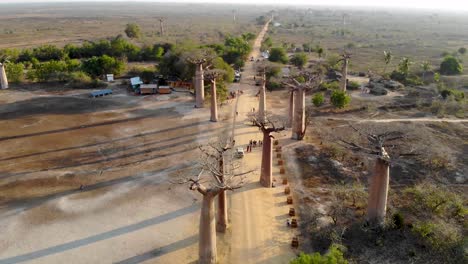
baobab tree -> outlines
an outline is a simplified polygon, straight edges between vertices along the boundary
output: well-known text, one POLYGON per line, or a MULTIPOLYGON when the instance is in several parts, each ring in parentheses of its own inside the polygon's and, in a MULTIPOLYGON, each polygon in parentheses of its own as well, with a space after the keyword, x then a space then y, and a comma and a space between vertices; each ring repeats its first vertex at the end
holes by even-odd
POLYGON ((263 134, 262 159, 261 163, 260 182, 262 186, 270 188, 272 185, 272 138, 275 138, 270 134, 275 132, 279 132, 285 129, 284 122, 272 116, 271 114, 267 113, 261 118, 258 113, 254 113, 250 115, 253 125, 259 127, 263 134))
POLYGON ((220 79, 220 77, 224 76, 225 72, 226 71, 220 70, 215 69, 213 70, 207 71, 205 74, 205 78, 211 82, 211 114, 210 121, 214 122, 218 122, 217 95, 216 81, 220 79))
POLYGON ((340 139, 336 142, 353 151, 376 157, 373 173, 370 179, 369 196, 368 200, 367 217, 368 221, 375 224, 381 225, 384 221, 386 213, 389 186, 390 168, 390 164, 396 162, 398 158, 406 156, 412 156, 416 155, 413 150, 403 154, 403 144, 399 144, 403 140, 408 139, 407 135, 399 130, 391 130, 387 127, 382 127, 380 132, 371 132, 372 128, 364 129, 359 129, 350 124, 349 126, 360 135, 361 139, 365 140, 366 144, 352 142, 344 139, 340 139))
POLYGON ((197 50, 199 51, 192 52, 186 57, 187 62, 194 64, 196 68, 195 71, 195 89, 196 101, 195 108, 204 108, 204 102, 205 98, 204 93, 204 66, 209 67, 205 64, 209 64, 215 57, 214 53, 209 50, 197 50))
MULTIPOLYGON (((225 140, 220 140, 214 143, 209 143, 205 146, 199 146, 202 154, 200 163, 201 167, 201 171, 194 177, 187 178, 178 183, 190 183, 189 189, 198 191, 203 197, 200 217, 199 234, 199 263, 206 264, 212 264, 217 263, 216 236, 215 205, 214 200, 217 195, 225 194, 224 191, 238 189, 242 187, 244 183, 245 175, 250 172, 235 174, 239 166, 237 166, 231 162, 225 163, 225 155, 231 152, 227 151, 233 147, 228 144, 224 144, 225 140)), ((218 230, 225 231, 227 224, 227 218, 226 195, 221 195, 219 199, 220 200, 218 212, 218 230)))
POLYGON ((159 17, 158 20, 159 20, 160 28, 160 36, 164 36, 165 31, 164 30, 164 26, 165 18, 163 17, 159 17))
POLYGON ((6 56, 2 56, 4 57, 0 58, 0 88, 2 89, 6 89, 9 87, 6 73, 5 68, 5 64, 9 62, 8 57, 6 56))
POLYGON ((301 140, 303 139, 306 131, 305 96, 306 91, 310 91, 315 88, 320 84, 323 75, 320 67, 315 72, 304 71, 295 76, 290 78, 289 81, 282 83, 290 88, 290 96, 289 117, 292 123, 292 139, 301 140))
POLYGON ((384 68, 383 73, 384 75, 388 66, 392 60, 393 58, 393 54, 389 51, 384 51, 384 60, 385 64, 384 68))
POLYGON ((346 92, 347 84, 347 76, 349 61, 351 57, 351 54, 345 52, 340 56, 342 57, 339 61, 343 62, 342 63, 342 77, 340 83, 341 91, 346 92))

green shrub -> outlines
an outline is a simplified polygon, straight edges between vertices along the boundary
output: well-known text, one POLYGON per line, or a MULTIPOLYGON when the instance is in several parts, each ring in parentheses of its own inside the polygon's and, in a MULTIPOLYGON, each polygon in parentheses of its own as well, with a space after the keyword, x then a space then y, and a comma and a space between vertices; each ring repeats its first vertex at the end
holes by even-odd
POLYGON ((334 90, 330 98, 332 105, 338 108, 343 108, 349 104, 351 99, 350 96, 348 96, 346 92, 340 91, 338 90, 334 90))
POLYGON ((13 83, 20 83, 24 78, 24 65, 21 63, 9 63, 5 65, 5 70, 9 81, 13 83))
POLYGON ((266 84, 266 88, 271 91, 279 89, 282 87, 280 83, 275 81, 268 81, 266 84))
POLYGON ((301 69, 304 67, 307 62, 308 59, 306 54, 302 52, 301 53, 297 53, 293 55, 294 56, 290 59, 290 63, 301 69))
POLYGON ((463 71, 463 67, 461 63, 460 63, 458 59, 452 56, 446 56, 442 62, 440 66, 440 72, 441 74, 450 75, 454 75, 461 74, 463 71))
POLYGON ((349 81, 347 84, 347 89, 352 90, 356 90, 360 88, 360 84, 358 82, 354 81, 349 81))
POLYGON ((133 23, 129 23, 128 25, 127 23, 125 30, 124 30, 126 34, 129 38, 139 38, 141 36, 141 32, 140 28, 137 24, 133 23))
POLYGON ((318 93, 314 95, 312 99, 312 104, 313 102, 314 106, 318 107, 322 105, 323 105, 324 101, 324 95, 322 93, 318 93))
POLYGON ((445 89, 440 92, 441 96, 445 99, 450 98, 448 97, 453 96, 456 101, 462 101, 465 97, 465 95, 463 91, 461 91, 454 89, 445 89))
POLYGON ((338 81, 333 81, 331 82, 325 82, 321 84, 320 85, 320 89, 324 91, 327 90, 336 90, 340 89, 340 85, 338 81))
POLYGON ((392 221, 396 229, 402 229, 404 226, 404 219, 402 214, 398 212, 392 215, 392 221))
POLYGON ((337 245, 332 245, 327 253, 323 255, 317 252, 310 254, 300 253, 299 257, 296 258, 289 263, 292 264, 347 264, 348 262, 344 257, 342 252, 337 245))
POLYGON ((95 56, 82 62, 82 70, 92 76, 97 77, 102 75, 111 73, 117 75, 121 74, 124 70, 125 66, 124 62, 118 59, 105 55, 99 57, 95 56))
POLYGON ((27 78, 31 80, 36 80, 40 82, 53 81, 64 81, 68 78, 67 64, 63 61, 58 61, 52 60, 45 62, 41 63, 37 63, 33 65, 33 69, 29 70, 27 74, 27 78))
POLYGON ((279 62, 285 64, 288 62, 288 58, 285 50, 283 49, 285 48, 277 47, 275 48, 273 48, 270 50, 269 61, 275 62, 279 62))
POLYGON ((462 243, 463 237, 459 229, 455 226, 451 224, 440 221, 435 222, 425 221, 419 221, 413 224, 412 231, 421 237, 421 238, 435 249, 441 251, 445 251, 448 249, 453 248, 462 243))

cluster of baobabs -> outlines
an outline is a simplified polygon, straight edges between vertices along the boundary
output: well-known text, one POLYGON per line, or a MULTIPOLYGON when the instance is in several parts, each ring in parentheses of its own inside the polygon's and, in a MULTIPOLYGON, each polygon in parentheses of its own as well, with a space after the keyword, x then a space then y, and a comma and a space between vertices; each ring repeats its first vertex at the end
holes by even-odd
MULTIPOLYGON (((225 156, 229 154, 232 147, 232 141, 227 139, 218 139, 218 141, 209 143, 203 147, 199 147, 202 153, 201 170, 196 177, 187 178, 181 183, 190 183, 190 189, 198 191, 203 197, 200 219, 199 234, 199 263, 216 263, 216 231, 224 233, 228 227, 226 191, 241 188, 244 183, 245 175, 252 171, 236 174, 238 167, 234 162, 225 162, 225 156), (202 183, 202 177, 205 173, 212 176, 212 180, 209 186, 202 183), (218 197, 217 217, 215 217, 215 205, 214 201, 216 196, 218 197)), ((308 122, 305 111, 305 93, 317 88, 321 82, 324 74, 320 70, 312 71, 303 71, 283 83, 290 90, 289 105, 289 116, 286 123, 266 111, 266 81, 265 74, 268 70, 269 64, 262 64, 257 69, 264 79, 258 93, 259 99, 258 111, 253 113, 249 116, 253 125, 259 127, 263 134, 262 158, 261 162, 260 181, 261 185, 268 188, 272 187, 273 182, 272 171, 273 133, 283 131, 288 127, 292 127, 292 139, 303 140, 308 122)), ((342 145, 348 147, 350 150, 376 156, 374 171, 370 181, 367 215, 369 222, 379 224, 383 223, 385 217, 389 182, 390 157, 385 148, 389 146, 396 147, 395 141, 406 137, 402 133, 397 131, 374 134, 364 132, 350 125, 354 130, 366 139, 369 146, 362 146, 356 143, 343 140, 339 140, 342 145)), ((210 60, 208 53, 203 53, 199 56, 186 59, 196 66, 195 79, 196 108, 204 108, 204 80, 211 81, 211 121, 218 122, 216 87, 216 80, 225 73, 221 70, 212 69, 204 71, 204 65, 209 64, 210 60)), ((343 65, 343 77, 341 83, 341 90, 346 91, 346 74, 350 55, 345 53, 342 57, 343 65)))

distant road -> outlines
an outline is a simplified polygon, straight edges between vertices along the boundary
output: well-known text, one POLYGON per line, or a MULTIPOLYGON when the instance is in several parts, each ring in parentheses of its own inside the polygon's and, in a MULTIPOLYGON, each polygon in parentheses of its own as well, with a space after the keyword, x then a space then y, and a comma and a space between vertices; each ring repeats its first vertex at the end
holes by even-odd
POLYGON ((462 119, 432 118, 404 118, 372 119, 367 119, 345 118, 328 118, 324 117, 320 119, 325 119, 335 121, 347 121, 361 123, 380 123, 401 122, 437 122, 458 123, 467 123, 468 119, 462 119))

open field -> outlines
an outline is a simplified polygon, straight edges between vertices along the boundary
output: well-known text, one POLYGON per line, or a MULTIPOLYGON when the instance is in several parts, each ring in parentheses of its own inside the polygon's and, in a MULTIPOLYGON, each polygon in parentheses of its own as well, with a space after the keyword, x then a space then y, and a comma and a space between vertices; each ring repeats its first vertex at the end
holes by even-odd
POLYGON ((229 34, 235 35, 247 32, 257 32, 258 28, 255 23, 255 17, 265 11, 265 7, 252 8, 244 6, 185 4, 135 3, 112 2, 108 3, 89 3, 43 4, 0 4, 0 48, 19 48, 32 47, 44 44, 50 44, 61 46, 70 43, 81 43, 87 40, 96 40, 123 34, 126 23, 138 23, 142 29, 142 37, 138 42, 150 44, 157 42, 166 42, 175 43, 180 41, 205 44, 223 41, 225 36, 229 34), (164 17, 165 36, 159 36, 159 17, 164 17), (235 14, 237 20, 233 20, 235 14))
MULTIPOLYGON (((365 71, 370 70, 381 74, 384 68, 383 51, 390 51, 396 56, 386 71, 391 71, 398 63, 400 58, 405 56, 410 58, 416 63, 412 67, 416 72, 421 70, 419 64, 423 61, 430 61, 435 69, 443 59, 442 52, 456 52, 459 48, 467 45, 468 41, 468 19, 466 15, 451 13, 437 13, 425 11, 379 10, 357 10, 338 8, 325 8, 301 9, 292 7, 287 9, 278 9, 275 20, 282 25, 272 28, 270 35, 279 46, 284 42, 292 43, 301 48, 303 43, 311 43, 314 47, 319 44, 329 53, 341 53, 345 47, 352 53, 350 71, 365 71)), ((468 58, 465 53, 464 63, 466 69, 468 65, 468 58)))

